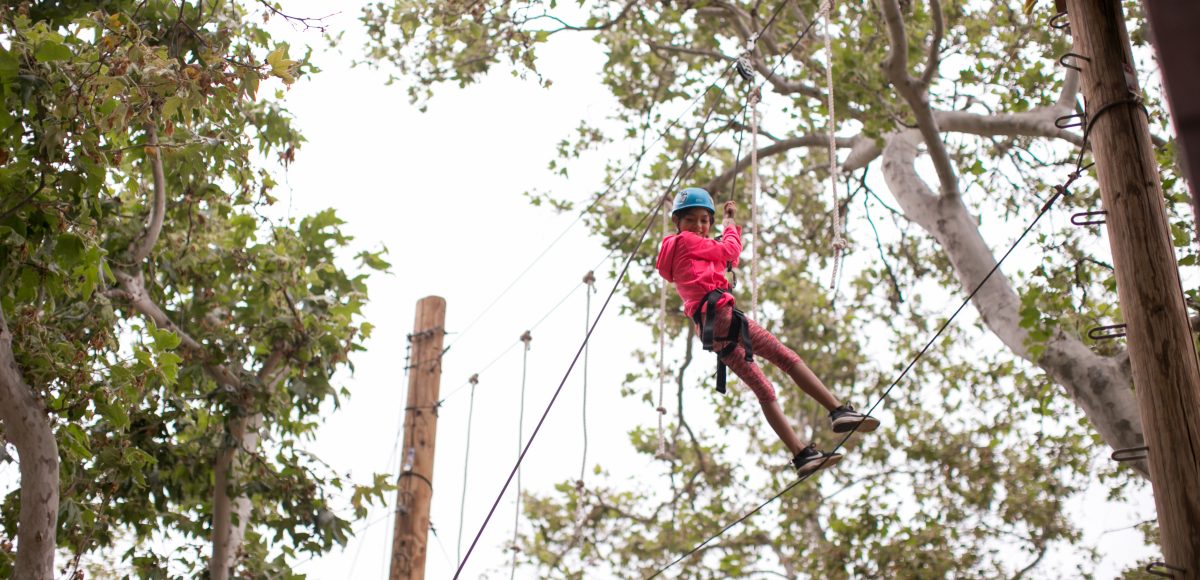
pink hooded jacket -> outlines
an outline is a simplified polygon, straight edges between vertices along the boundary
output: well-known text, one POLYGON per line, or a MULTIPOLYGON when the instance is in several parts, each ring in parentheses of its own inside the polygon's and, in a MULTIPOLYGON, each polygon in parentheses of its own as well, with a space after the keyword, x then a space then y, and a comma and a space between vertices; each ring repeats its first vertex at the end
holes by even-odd
MULTIPOLYGON (((719 240, 708 239, 691 232, 683 232, 666 237, 662 242, 656 263, 657 271, 668 281, 674 283, 677 292, 683 300, 685 312, 690 318, 700 306, 701 301, 707 293, 715 289, 730 289, 724 274, 726 263, 731 261, 736 267, 742 247, 740 226, 725 227, 719 240)), ((717 306, 723 306, 734 302, 733 294, 723 294, 717 306)))

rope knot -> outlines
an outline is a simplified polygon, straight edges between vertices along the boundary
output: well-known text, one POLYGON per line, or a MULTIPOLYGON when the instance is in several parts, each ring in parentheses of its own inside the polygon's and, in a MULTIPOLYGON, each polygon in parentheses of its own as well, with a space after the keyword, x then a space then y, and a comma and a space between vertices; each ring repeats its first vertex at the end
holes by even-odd
POLYGON ((849 242, 844 238, 840 236, 836 236, 831 242, 831 248, 839 252, 844 250, 849 247, 849 242))

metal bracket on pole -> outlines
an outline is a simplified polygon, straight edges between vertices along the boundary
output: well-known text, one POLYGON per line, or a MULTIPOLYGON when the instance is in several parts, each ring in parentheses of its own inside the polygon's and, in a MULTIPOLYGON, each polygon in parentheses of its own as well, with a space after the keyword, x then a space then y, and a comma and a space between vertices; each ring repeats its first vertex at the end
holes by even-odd
POLYGON ((1088 331, 1088 337, 1095 341, 1105 340, 1118 338, 1126 336, 1126 324, 1118 324, 1114 325, 1102 326, 1093 328, 1088 331))
POLYGON ((1049 20, 1048 25, 1052 28, 1062 30, 1069 28, 1070 24, 1069 20, 1067 20, 1068 13, 1064 11, 1056 14, 1049 20))
POLYGON ((1065 62, 1070 57, 1072 57, 1078 61, 1092 62, 1090 58, 1080 54, 1072 52, 1068 52, 1060 56, 1058 60, 1059 64, 1067 68, 1072 69, 1078 72, 1083 72, 1081 67, 1065 62))
POLYGON ((1148 446, 1133 447, 1114 450, 1110 457, 1114 462, 1127 462, 1145 459, 1148 457, 1148 446))
POLYGON ((1097 216, 1103 216, 1108 213, 1105 211, 1102 210, 1098 211, 1091 211, 1079 212, 1072 215, 1070 219, 1071 223, 1076 226, 1082 226, 1101 225, 1107 222, 1103 219, 1096 219, 1097 216))
POLYGON ((1161 561, 1156 561, 1148 564, 1144 570, 1148 573, 1156 576, 1170 578, 1175 578, 1176 576, 1175 572, 1182 574, 1187 574, 1187 569, 1167 564, 1161 561), (1168 571, 1159 570, 1161 569, 1164 569, 1168 571))
POLYGON ((1055 126, 1060 129, 1066 129, 1076 127, 1084 127, 1087 123, 1087 117, 1086 113, 1079 113, 1075 114, 1064 115, 1056 118, 1054 122, 1055 126), (1078 118, 1079 121, 1068 122, 1068 120, 1078 118))

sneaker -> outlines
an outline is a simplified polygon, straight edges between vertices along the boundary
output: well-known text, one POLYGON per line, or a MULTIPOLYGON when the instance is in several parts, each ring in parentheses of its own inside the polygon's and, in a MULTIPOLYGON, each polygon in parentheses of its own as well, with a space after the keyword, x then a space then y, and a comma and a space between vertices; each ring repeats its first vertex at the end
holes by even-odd
POLYGON ((827 453, 817 449, 811 444, 794 456, 792 463, 797 470, 798 476, 805 477, 819 470, 833 466, 841 460, 843 456, 839 453, 827 453))
POLYGON ((879 420, 873 417, 856 412, 852 406, 848 405, 842 405, 829 413, 832 424, 833 431, 836 433, 844 433, 852 431, 865 432, 870 432, 876 430, 880 424, 879 420))

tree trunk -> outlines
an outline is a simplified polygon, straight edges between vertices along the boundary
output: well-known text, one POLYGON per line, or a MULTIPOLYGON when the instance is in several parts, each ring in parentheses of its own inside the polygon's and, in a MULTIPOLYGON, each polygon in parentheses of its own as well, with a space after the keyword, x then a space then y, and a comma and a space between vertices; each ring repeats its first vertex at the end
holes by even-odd
MULTIPOLYGON (((224 447, 219 451, 214 468, 214 487, 212 535, 212 555, 210 563, 210 580, 227 580, 237 563, 251 514, 252 505, 248 497, 240 493, 231 493, 231 486, 238 483, 237 475, 241 473, 243 453, 254 453, 259 443, 264 417, 260 411, 247 416, 237 417, 230 421, 229 430, 235 445, 224 447)), ((281 380, 289 374, 284 363, 288 355, 285 345, 277 345, 258 373, 259 383, 269 390, 276 388, 281 380)))
POLYGON ((20 506, 18 522, 17 552, 13 574, 14 578, 33 580, 52 579, 54 571, 54 553, 56 546, 57 515, 59 506, 59 459, 57 446, 52 429, 42 405, 24 380, 17 366, 12 348, 12 336, 0 311, 0 418, 6 437, 17 448, 20 464, 20 506))
POLYGON ((210 580, 228 580, 237 562, 250 517, 251 503, 244 494, 232 493, 231 486, 238 483, 235 475, 242 472, 242 451, 253 451, 257 446, 263 418, 259 412, 251 416, 233 419, 230 423, 230 434, 237 446, 223 447, 218 454, 214 470, 214 507, 213 511, 212 556, 210 566, 210 580))

